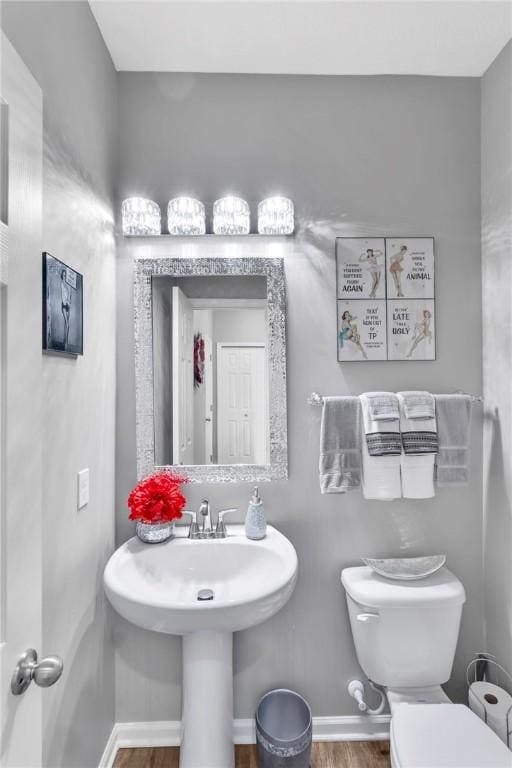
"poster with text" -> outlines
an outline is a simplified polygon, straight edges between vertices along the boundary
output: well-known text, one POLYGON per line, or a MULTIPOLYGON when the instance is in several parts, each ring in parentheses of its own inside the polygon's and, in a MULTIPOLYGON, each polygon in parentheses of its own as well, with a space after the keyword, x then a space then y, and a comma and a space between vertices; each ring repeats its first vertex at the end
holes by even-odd
POLYGON ((436 360, 435 332, 435 301, 431 299, 392 299, 387 301, 388 360, 436 360))
POLYGON ((386 300, 338 300, 337 304, 338 318, 338 362, 387 360, 386 320, 386 300))
POLYGON ((385 272, 385 238, 336 238, 337 295, 337 299, 386 299, 385 272))
POLYGON ((386 238, 386 264, 387 298, 392 299, 406 298, 411 299, 435 299, 434 250, 434 238, 424 237, 426 238, 386 238))

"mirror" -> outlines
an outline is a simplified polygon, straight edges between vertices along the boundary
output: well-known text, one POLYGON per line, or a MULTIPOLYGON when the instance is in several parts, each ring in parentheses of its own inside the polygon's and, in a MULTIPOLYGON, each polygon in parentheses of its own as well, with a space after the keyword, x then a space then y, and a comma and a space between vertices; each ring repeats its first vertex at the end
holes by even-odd
MULTIPOLYGON (((285 323, 284 265, 282 257, 181 257, 141 258, 135 260, 135 340, 138 477, 164 467, 179 467, 190 479, 204 482, 221 481, 261 481, 287 477, 285 323)), ((156 243, 150 248, 156 252, 162 246, 156 243)))
POLYGON ((267 464, 269 459, 267 321, 267 293, 266 278, 261 276, 172 277, 166 276, 152 278, 154 412, 155 434, 155 461, 156 465, 267 464))

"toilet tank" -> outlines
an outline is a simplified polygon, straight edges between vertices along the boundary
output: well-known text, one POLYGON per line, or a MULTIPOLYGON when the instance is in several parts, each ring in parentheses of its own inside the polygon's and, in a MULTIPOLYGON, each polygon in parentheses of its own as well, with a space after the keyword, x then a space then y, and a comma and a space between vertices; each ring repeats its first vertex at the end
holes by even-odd
POLYGON ((367 677, 375 683, 389 687, 418 687, 439 685, 447 681, 450 676, 456 647, 465 592, 462 583, 445 567, 428 577, 411 581, 400 581, 383 578, 367 566, 345 568, 340 577, 346 593, 352 632, 358 660, 367 677))

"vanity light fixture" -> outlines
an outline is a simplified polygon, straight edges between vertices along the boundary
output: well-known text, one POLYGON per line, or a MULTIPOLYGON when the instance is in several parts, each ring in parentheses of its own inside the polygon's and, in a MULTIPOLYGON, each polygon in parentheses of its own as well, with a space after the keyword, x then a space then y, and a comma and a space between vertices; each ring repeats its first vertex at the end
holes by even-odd
POLYGON ((134 236, 161 235, 161 217, 160 208, 158 204, 151 200, 140 197, 131 197, 124 200, 122 204, 122 230, 124 235, 134 236))
POLYGON ((213 209, 213 232, 217 235, 247 235, 250 231, 250 213, 249 204, 243 199, 233 196, 228 196, 219 199, 214 202, 213 209))
POLYGON ((292 200, 288 198, 280 196, 273 196, 265 199, 258 204, 258 233, 264 235, 287 235, 293 233, 294 229, 294 205, 292 200))
POLYGON ((179 197, 170 200, 168 204, 167 215, 168 230, 171 235, 176 235, 193 236, 205 234, 205 206, 199 200, 189 197, 179 197))

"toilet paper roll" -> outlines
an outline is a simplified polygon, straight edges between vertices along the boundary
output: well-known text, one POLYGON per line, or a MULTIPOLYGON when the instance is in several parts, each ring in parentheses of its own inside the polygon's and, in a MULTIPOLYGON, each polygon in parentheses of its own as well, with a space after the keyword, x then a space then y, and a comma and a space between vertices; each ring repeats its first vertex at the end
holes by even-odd
POLYGON ((508 747, 512 747, 512 696, 501 687, 485 681, 478 681, 470 684, 468 699, 470 709, 483 719, 508 747))

